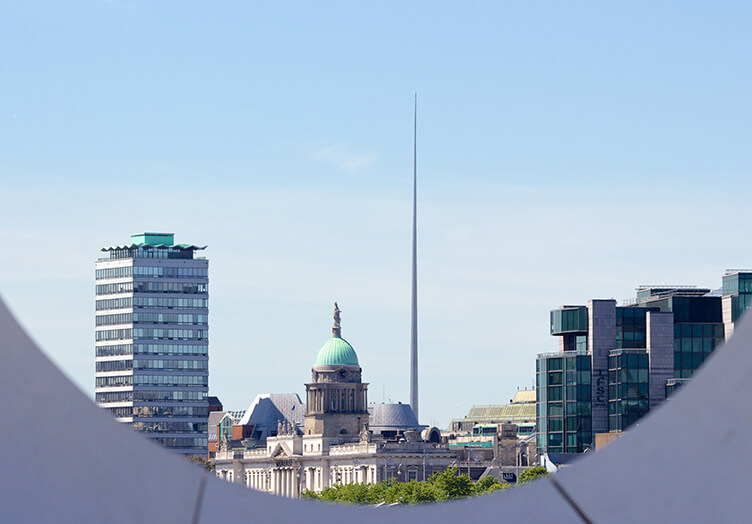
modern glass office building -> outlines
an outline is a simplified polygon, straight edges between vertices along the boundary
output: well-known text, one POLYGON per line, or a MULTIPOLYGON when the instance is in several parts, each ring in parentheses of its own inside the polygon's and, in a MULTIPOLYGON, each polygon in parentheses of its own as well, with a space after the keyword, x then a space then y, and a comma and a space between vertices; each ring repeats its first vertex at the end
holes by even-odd
POLYGON ((572 351, 565 354, 555 353, 538 356, 536 378, 538 397, 536 411, 538 438, 538 448, 546 449, 553 453, 581 453, 591 445, 592 440, 591 393, 591 356, 585 351, 572 351))
POLYGON ((727 339, 733 334, 735 321, 752 305, 752 270, 729 269, 723 277, 723 285, 722 289, 723 295, 722 304, 725 339, 727 339))
POLYGON ((624 431, 687 381, 706 359, 733 331, 734 324, 752 304, 752 270, 728 270, 723 279, 723 288, 715 291, 689 286, 641 286, 635 298, 618 307, 615 300, 592 300, 586 305, 570 305, 551 311, 550 333, 559 339, 559 352, 539 355, 536 364, 537 453, 580 453, 591 447, 596 433, 624 431))
POLYGON ((186 244, 175 244, 173 233, 145 233, 133 235, 129 244, 103 248, 106 255, 95 263, 96 288, 95 317, 95 401, 120 421, 128 424, 148 437, 177 453, 207 455, 208 393, 208 259, 195 256, 203 247, 186 244))

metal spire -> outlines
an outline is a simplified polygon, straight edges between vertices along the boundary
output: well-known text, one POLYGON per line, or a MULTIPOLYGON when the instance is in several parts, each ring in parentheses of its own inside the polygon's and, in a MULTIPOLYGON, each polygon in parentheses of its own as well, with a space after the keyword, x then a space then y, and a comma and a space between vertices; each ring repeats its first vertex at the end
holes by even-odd
POLYGON ((418 351, 417 328, 417 93, 415 93, 414 110, 414 154, 413 177, 413 212, 412 235, 412 283, 411 306, 411 358, 410 403, 417 420, 419 420, 418 385, 418 351))

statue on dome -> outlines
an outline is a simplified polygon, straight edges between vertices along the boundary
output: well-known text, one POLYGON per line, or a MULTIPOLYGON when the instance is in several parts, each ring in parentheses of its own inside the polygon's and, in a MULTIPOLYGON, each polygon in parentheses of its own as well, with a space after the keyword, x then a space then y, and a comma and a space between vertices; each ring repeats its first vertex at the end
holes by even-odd
POLYGON ((341 319, 340 315, 341 311, 338 306, 337 302, 335 300, 334 307, 334 324, 332 330, 333 336, 337 337, 341 337, 341 328, 340 323, 341 319))

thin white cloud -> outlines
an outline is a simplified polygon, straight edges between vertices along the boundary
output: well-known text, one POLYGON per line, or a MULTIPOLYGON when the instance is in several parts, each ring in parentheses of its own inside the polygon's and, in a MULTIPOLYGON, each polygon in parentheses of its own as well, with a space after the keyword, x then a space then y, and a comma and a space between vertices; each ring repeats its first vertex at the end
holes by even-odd
POLYGON ((328 163, 338 168, 346 171, 350 173, 355 173, 367 168, 374 164, 377 159, 377 155, 372 152, 352 150, 349 145, 343 142, 329 143, 319 145, 316 149, 313 156, 317 160, 328 163))

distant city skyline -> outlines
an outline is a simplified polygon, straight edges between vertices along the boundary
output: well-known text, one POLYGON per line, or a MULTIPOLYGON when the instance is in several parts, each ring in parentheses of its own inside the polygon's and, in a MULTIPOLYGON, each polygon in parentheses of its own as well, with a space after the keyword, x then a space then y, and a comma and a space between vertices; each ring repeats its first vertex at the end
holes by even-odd
POLYGON ((207 244, 210 260, 210 394, 219 396, 226 409, 245 409, 258 393, 300 393, 307 374, 292 362, 311 362, 329 334, 332 301, 342 308, 342 333, 358 353, 372 400, 409 401, 410 276, 413 92, 420 93, 418 273, 421 422, 445 426, 475 404, 503 403, 535 380, 535 355, 558 348, 547 327, 550 309, 595 298, 629 299, 640 284, 690 284, 717 289, 724 269, 752 267, 752 247, 744 242, 741 227, 751 187, 749 33, 752 6, 736 1, 719 6, 685 3, 580 6, 479 3, 470 7, 430 2, 368 6, 335 3, 325 6, 228 3, 211 9, 175 3, 91 1, 73 5, 25 3, 5 5, 2 20, 0 142, 0 236, 7 250, 0 260, 0 294, 47 354, 92 398, 93 265, 101 247, 140 231, 176 231, 179 241, 207 244))

